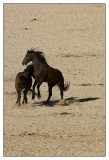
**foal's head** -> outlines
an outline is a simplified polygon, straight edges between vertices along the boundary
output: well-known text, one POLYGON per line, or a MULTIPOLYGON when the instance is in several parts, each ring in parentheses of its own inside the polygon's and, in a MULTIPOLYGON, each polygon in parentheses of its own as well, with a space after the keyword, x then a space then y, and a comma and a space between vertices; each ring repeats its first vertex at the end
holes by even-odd
POLYGON ((26 72, 30 74, 31 75, 33 75, 34 69, 32 64, 31 64, 27 66, 25 70, 24 68, 24 72, 26 72))

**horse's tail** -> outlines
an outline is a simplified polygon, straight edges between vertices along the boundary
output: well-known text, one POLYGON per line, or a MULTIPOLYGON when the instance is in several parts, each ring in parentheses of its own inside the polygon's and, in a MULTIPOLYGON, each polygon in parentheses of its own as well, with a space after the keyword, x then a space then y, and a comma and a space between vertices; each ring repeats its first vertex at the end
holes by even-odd
POLYGON ((62 75, 61 79, 57 85, 58 85, 61 90, 66 91, 68 90, 70 86, 70 82, 66 82, 64 85, 64 77, 62 75))
POLYGON ((63 91, 67 91, 68 90, 70 86, 70 82, 66 82, 64 85, 63 91))

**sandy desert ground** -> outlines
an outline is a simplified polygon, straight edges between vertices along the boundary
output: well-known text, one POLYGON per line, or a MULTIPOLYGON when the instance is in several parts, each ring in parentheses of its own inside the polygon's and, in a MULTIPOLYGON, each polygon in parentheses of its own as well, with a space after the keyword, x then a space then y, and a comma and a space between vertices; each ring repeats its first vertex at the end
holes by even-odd
POLYGON ((4 4, 4 156, 105 156, 105 4, 4 4), (58 88, 53 87, 53 94, 48 106, 42 105, 41 102, 47 99, 48 93, 47 83, 43 83, 40 88, 42 96, 40 100, 36 99, 35 98, 36 104, 32 104, 31 99, 31 94, 28 94, 28 104, 25 104, 18 107, 16 103, 17 96, 15 88, 15 78, 17 73, 24 70, 25 66, 22 66, 22 61, 28 49, 32 48, 43 51, 49 65, 62 71, 65 81, 70 81, 70 87, 68 91, 63 94, 67 104, 60 104, 60 94, 58 88))

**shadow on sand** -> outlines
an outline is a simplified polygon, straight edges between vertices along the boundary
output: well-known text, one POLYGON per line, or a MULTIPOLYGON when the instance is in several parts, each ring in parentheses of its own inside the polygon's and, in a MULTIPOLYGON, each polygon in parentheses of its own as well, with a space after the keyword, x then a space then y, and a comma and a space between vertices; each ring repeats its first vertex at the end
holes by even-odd
MULTIPOLYGON (((63 105, 67 105, 77 102, 79 103, 93 101, 101 98, 95 97, 92 98, 92 97, 80 99, 73 97, 71 97, 66 99, 65 98, 66 104, 60 104, 63 105)), ((33 105, 37 106, 41 106, 45 105, 48 107, 52 107, 60 102, 58 101, 60 100, 51 100, 53 101, 49 101, 46 105, 45 103, 45 101, 37 102, 36 101, 33 105)))

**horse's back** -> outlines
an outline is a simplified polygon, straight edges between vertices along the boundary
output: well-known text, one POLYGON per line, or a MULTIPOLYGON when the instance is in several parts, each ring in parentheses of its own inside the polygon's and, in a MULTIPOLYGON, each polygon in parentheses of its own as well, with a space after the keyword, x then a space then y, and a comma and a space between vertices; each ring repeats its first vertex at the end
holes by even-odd
POLYGON ((25 88, 26 87, 30 89, 32 84, 32 80, 31 76, 26 76, 28 75, 24 74, 24 72, 19 72, 16 77, 15 84, 16 91, 17 90, 21 89, 21 90, 25 88))
POLYGON ((54 68, 48 65, 47 70, 47 76, 48 80, 47 78, 49 84, 50 83, 54 83, 55 84, 56 83, 57 84, 60 80, 62 78, 62 74, 60 70, 54 68))

